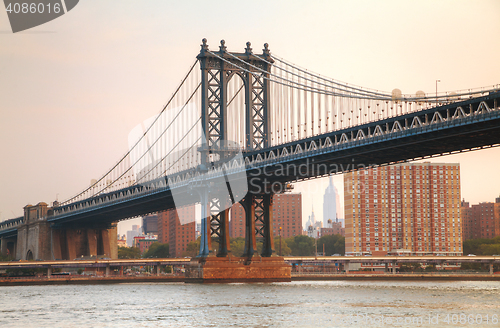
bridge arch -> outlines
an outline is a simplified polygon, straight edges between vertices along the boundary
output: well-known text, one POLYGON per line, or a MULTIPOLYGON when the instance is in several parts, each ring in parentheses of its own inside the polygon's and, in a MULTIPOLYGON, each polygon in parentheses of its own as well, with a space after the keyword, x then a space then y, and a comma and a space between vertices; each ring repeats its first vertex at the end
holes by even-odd
MULTIPOLYGON (((270 145, 270 105, 269 92, 270 88, 269 81, 265 78, 269 75, 273 61, 267 44, 264 45, 263 53, 258 55, 253 53, 250 42, 248 42, 244 53, 231 53, 226 51, 225 41, 222 40, 218 51, 213 52, 209 50, 206 39, 202 39, 201 52, 197 57, 200 62, 202 77, 202 83, 201 88, 206 96, 202 96, 202 123, 207 147, 217 146, 227 140, 238 141, 229 139, 229 130, 232 126, 228 111, 228 107, 232 101, 228 94, 229 87, 235 83, 237 79, 232 79, 235 75, 239 76, 243 82, 240 93, 245 92, 240 97, 245 100, 244 112, 245 122, 244 129, 238 127, 234 133, 241 134, 245 132, 244 147, 251 150, 264 149, 270 145)), ((202 156, 202 164, 206 165, 208 159, 202 156)))
POLYGON ((26 260, 34 260, 34 256, 32 251, 30 250, 28 250, 26 254, 26 260))
POLYGON ((227 96, 227 116, 229 124, 228 125, 226 140, 236 142, 241 147, 246 147, 246 136, 248 133, 246 123, 248 119, 246 114, 249 104, 248 94, 246 91, 248 88, 248 74, 240 71, 229 71, 226 84, 227 96))

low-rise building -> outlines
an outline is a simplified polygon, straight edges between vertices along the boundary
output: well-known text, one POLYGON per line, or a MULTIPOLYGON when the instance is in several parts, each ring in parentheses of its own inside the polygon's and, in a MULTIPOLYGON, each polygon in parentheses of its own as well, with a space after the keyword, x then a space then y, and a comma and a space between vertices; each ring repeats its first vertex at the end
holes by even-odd
POLYGON ((492 238, 500 236, 500 198, 496 198, 496 203, 488 202, 483 202, 469 206, 469 202, 462 201, 461 205, 462 221, 462 226, 464 233, 464 240, 482 238, 492 238))
POLYGON ((148 251, 150 246, 155 242, 158 242, 157 238, 155 238, 148 236, 136 236, 133 243, 134 247, 140 248, 139 249, 141 254, 143 254, 148 251))
POLYGON ((342 236, 345 236, 345 228, 343 227, 341 222, 329 222, 328 225, 330 226, 323 228, 321 228, 320 231, 320 237, 322 237, 328 235, 336 235, 338 234, 342 236))

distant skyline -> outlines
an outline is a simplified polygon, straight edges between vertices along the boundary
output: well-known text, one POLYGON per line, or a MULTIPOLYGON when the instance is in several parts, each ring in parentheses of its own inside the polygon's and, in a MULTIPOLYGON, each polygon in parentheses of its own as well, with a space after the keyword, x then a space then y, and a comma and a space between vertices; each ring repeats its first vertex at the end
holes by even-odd
MULTIPOLYGON (((0 221, 22 215, 24 205, 67 199, 81 191, 113 165, 127 150, 128 134, 134 126, 159 112, 199 53, 201 38, 207 38, 210 49, 217 49, 221 39, 225 39, 229 51, 242 51, 249 40, 255 52, 260 52, 266 41, 272 53, 307 69, 338 80, 388 92, 397 87, 404 93, 414 93, 419 90, 434 94, 437 79, 439 92, 500 85, 500 1, 307 1, 253 1, 251 13, 248 4, 224 1, 219 4, 211 2, 121 1, 119 6, 112 2, 86 0, 62 17, 24 32, 12 34, 6 12, 0 9, 0 170, 0 221)), ((432 162, 457 162, 461 164, 461 197, 472 203, 495 200, 500 194, 500 148, 434 158, 432 162)), ((307 220, 314 205, 316 218, 323 218, 322 201, 328 178, 296 183, 294 191, 303 193, 303 222, 307 220)), ((343 201, 342 175, 332 178, 343 201)), ((131 226, 135 221, 123 223, 131 226)))

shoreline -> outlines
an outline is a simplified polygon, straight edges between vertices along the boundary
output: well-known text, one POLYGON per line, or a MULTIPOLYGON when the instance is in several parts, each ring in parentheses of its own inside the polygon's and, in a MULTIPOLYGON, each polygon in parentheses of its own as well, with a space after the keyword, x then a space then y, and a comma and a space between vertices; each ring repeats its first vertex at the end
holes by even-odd
MULTIPOLYGON (((391 281, 500 281, 500 275, 480 274, 380 274, 301 274, 303 275, 293 274, 290 281, 391 281)), ((0 286, 23 286, 46 285, 87 285, 106 284, 129 283, 148 283, 155 282, 159 283, 170 282, 185 282, 185 277, 180 275, 178 276, 122 276, 100 277, 71 276, 67 277, 35 278, 0 278, 0 286)), ((230 283, 228 282, 215 282, 218 283, 230 283)))

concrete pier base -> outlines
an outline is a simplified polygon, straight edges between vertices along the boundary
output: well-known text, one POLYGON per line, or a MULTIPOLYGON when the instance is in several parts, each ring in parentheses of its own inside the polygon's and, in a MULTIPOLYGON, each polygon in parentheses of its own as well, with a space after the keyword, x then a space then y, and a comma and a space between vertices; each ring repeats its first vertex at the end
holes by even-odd
POLYGON ((185 283, 220 283, 243 282, 291 282, 291 265, 285 263, 283 257, 259 257, 261 256, 250 259, 237 257, 215 257, 193 258, 190 263, 185 269, 185 283))

